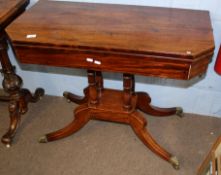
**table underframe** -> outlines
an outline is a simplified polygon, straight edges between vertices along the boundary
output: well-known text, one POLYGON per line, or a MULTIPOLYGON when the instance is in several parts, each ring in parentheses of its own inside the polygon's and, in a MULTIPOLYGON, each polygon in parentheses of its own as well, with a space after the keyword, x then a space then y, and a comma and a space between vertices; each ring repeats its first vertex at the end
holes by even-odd
POLYGON ((80 104, 74 111, 74 120, 69 124, 65 127, 61 129, 51 133, 47 134, 40 138, 39 142, 44 143, 54 141, 68 136, 76 132, 88 123, 89 120, 93 119, 109 121, 114 122, 124 123, 130 125, 136 134, 145 145, 151 150, 159 156, 165 160, 171 163, 175 169, 179 169, 179 163, 175 156, 169 153, 157 143, 154 139, 150 134, 146 128, 147 120, 143 116, 138 110, 151 115, 156 116, 165 116, 177 114, 177 115, 182 116, 182 108, 177 107, 171 108, 162 108, 156 107, 151 105, 151 98, 147 93, 143 92, 135 92, 135 82, 134 75, 130 74, 123 74, 123 91, 117 90, 107 89, 103 87, 103 79, 102 72, 98 71, 88 70, 88 87, 84 89, 84 98, 71 93, 65 91, 64 95, 68 100, 80 104))

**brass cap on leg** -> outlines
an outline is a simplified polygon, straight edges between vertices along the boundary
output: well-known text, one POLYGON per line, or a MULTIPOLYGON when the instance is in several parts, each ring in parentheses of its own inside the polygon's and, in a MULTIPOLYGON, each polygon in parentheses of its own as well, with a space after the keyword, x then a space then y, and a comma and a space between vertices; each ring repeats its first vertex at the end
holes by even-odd
POLYGON ((10 144, 6 144, 6 148, 10 148, 12 146, 10 144))
POLYGON ((176 115, 180 116, 178 117, 183 117, 183 109, 181 107, 177 107, 176 110, 176 115))
POLYGON ((39 138, 39 143, 47 143, 48 141, 46 136, 43 136, 39 138))
POLYGON ((7 147, 5 148, 10 148, 12 143, 12 137, 7 134, 3 136, 1 140, 4 145, 7 147))
POLYGON ((67 97, 69 92, 65 91, 64 90, 63 95, 65 98, 67 97))
POLYGON ((169 161, 174 168, 175 169, 177 170, 180 169, 180 165, 178 159, 174 156, 172 156, 169 161))
POLYGON ((69 104, 71 101, 68 97, 69 92, 65 91, 64 90, 63 95, 66 99, 69 104))

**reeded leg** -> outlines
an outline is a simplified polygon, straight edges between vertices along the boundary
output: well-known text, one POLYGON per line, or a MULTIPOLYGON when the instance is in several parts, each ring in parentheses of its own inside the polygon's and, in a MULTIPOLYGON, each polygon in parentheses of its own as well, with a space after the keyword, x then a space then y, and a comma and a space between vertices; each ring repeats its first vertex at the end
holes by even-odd
POLYGON ((47 134, 39 139, 40 144, 41 143, 45 143, 53 141, 67 137, 81 129, 90 119, 89 109, 88 109, 87 105, 83 105, 76 108, 76 109, 74 113, 75 117, 73 121, 68 125, 62 129, 59 130, 51 133, 47 134))
POLYGON ((183 116, 183 112, 182 108, 178 107, 170 108, 161 108, 153 106, 149 103, 151 103, 151 99, 147 93, 143 92, 137 92, 136 95, 138 96, 137 107, 140 110, 148 114, 155 116, 161 116, 159 117, 173 115, 175 114, 181 117, 183 116))
POLYGON ((10 147, 10 146, 12 142, 12 140, 16 132, 16 130, 20 121, 19 107, 19 103, 15 101, 11 101, 9 104, 10 121, 10 125, 8 130, 6 134, 3 136, 1 141, 8 147, 10 147))
POLYGON ((136 134, 146 146, 159 156, 172 164, 172 165, 175 169, 179 169, 179 164, 178 160, 159 145, 152 137, 146 129, 145 127, 147 123, 143 116, 138 112, 136 111, 132 113, 130 117, 130 124, 132 128, 136 134))

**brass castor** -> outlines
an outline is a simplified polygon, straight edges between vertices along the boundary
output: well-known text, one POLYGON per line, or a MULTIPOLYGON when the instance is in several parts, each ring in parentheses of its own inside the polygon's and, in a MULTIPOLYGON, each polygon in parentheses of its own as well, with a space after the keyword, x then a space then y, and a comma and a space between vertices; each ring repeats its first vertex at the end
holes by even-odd
POLYGON ((43 136, 39 138, 39 143, 47 143, 48 141, 46 136, 43 136))
POLYGON ((71 101, 68 97, 69 92, 65 91, 63 94, 63 95, 66 99, 68 103, 71 103, 71 101))
POLYGON ((180 165, 178 159, 174 156, 172 157, 171 157, 169 161, 173 167, 174 169, 179 170, 180 169, 180 165))
POLYGON ((181 107, 177 107, 176 110, 176 115, 182 118, 183 117, 184 117, 183 109, 181 107))

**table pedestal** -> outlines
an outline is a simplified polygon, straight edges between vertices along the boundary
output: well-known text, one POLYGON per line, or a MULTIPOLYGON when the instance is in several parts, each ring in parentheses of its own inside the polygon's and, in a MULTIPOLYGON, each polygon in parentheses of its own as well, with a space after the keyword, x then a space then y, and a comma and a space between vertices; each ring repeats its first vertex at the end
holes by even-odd
POLYGON ((164 116, 176 114, 182 116, 182 108, 160 108, 150 105, 151 99, 147 93, 141 92, 135 92, 134 89, 135 82, 134 81, 134 76, 129 74, 124 74, 123 79, 123 84, 124 88, 123 91, 107 89, 103 87, 103 78, 101 72, 92 71, 88 71, 88 81, 89 85, 84 91, 85 96, 82 98, 71 93, 65 92, 64 95, 67 99, 80 105, 75 109, 74 114, 75 118, 71 123, 62 129, 45 135, 40 140, 41 143, 44 143, 57 140, 68 136, 76 132, 80 129, 91 119, 95 119, 116 122, 124 123, 130 125, 136 134, 145 145, 155 153, 159 156, 172 164, 174 168, 179 169, 179 164, 178 160, 159 145, 157 143, 152 137, 149 133, 146 128, 147 121, 143 116, 138 110, 140 110, 148 114, 156 116, 164 116))
POLYGON ((7 147, 10 147, 13 138, 15 134, 22 114, 25 114, 28 110, 28 103, 31 102, 33 103, 39 101, 40 97, 44 95, 44 90, 40 88, 38 88, 35 92, 33 96, 28 89, 23 89, 21 88, 22 84, 22 78, 15 74, 15 68, 12 66, 7 53, 8 47, 7 38, 7 34, 3 31, 4 32, 0 32, 0 61, 2 66, 2 70, 1 71, 4 77, 3 83, 2 84, 5 92, 6 92, 10 95, 0 97, 0 101, 5 101, 9 102, 9 106, 10 124, 8 131, 4 135, 1 140, 4 145, 5 143, 7 147))

